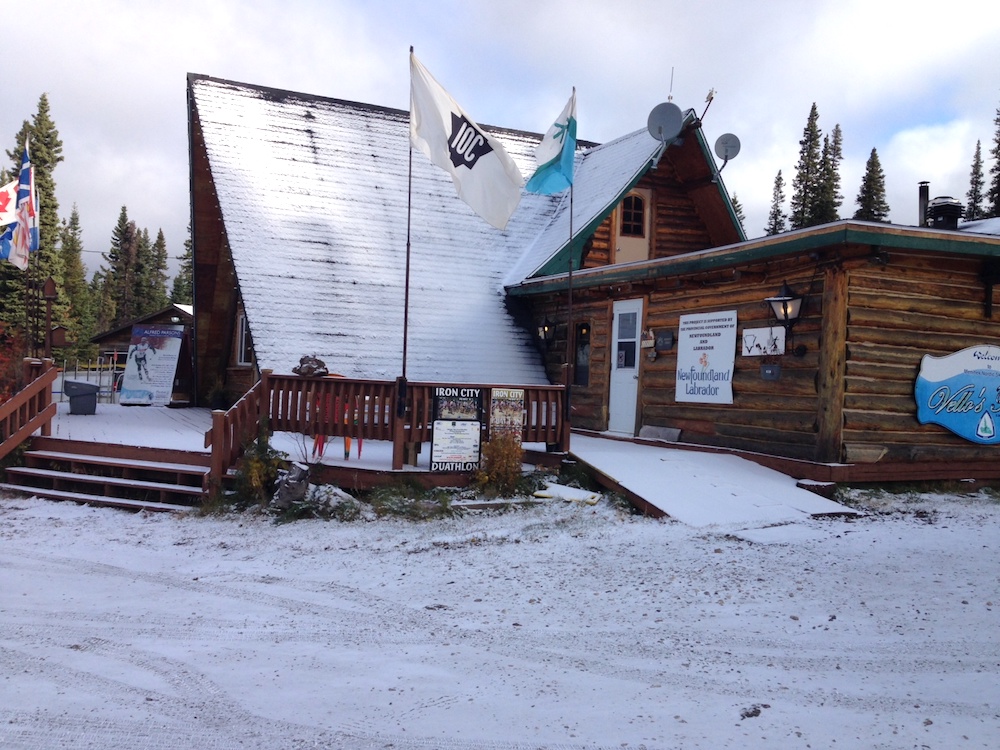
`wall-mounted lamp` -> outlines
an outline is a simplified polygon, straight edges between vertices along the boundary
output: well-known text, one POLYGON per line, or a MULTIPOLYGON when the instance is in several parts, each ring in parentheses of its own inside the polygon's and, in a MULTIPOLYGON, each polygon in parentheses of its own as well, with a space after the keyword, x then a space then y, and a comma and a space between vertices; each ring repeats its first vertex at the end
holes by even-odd
POLYGON ((537 330, 538 338, 547 344, 551 342, 554 338, 555 332, 555 325, 546 317, 543 322, 539 325, 537 330))
POLYGON ((788 330, 793 326, 800 316, 804 297, 794 293, 785 281, 775 296, 765 298, 765 302, 768 303, 778 323, 788 330))

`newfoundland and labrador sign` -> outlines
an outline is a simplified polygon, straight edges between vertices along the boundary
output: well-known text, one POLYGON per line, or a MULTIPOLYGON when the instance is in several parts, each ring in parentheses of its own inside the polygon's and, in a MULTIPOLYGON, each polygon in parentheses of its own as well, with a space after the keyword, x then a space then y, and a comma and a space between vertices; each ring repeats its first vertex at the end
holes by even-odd
POLYGON ((984 444, 1000 443, 998 432, 1000 425, 1000 346, 982 345, 967 348, 943 357, 923 356, 919 373, 915 385, 915 396, 918 420, 921 424, 932 423, 940 425, 969 441, 984 444))

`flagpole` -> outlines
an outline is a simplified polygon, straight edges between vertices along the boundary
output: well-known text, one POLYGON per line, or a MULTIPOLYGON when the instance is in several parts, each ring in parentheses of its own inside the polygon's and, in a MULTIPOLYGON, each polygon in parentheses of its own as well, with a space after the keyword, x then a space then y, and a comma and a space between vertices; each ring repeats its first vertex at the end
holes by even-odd
MULTIPOLYGON (((413 148, 412 139, 408 132, 407 139, 409 145, 408 166, 407 219, 405 259, 403 333, 401 375, 397 382, 397 399, 396 410, 397 418, 401 420, 405 416, 407 395, 408 314, 411 260, 411 227, 412 205, 412 162, 413 148)), ((413 110, 411 90, 410 120, 412 125, 413 110)), ((411 60, 414 50, 411 44, 410 49, 411 60)), ((395 455, 393 461, 395 467, 396 460, 395 455)))
POLYGON ((568 313, 567 336, 567 378, 565 396, 564 419, 566 423, 565 429, 571 430, 571 390, 575 377, 575 332, 573 308, 573 267, 574 261, 573 238, 573 209, 574 187, 571 182, 570 186, 569 247, 570 251, 568 265, 568 313))

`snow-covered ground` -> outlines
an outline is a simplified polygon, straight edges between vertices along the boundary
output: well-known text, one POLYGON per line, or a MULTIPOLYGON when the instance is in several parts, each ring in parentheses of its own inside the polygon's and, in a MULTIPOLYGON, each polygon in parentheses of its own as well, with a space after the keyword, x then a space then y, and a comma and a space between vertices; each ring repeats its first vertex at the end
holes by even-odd
POLYGON ((369 748, 470 750, 520 748, 997 748, 1000 738, 1000 503, 985 493, 887 500, 862 518, 809 518, 794 525, 809 532, 766 544, 746 541, 719 529, 629 516, 605 499, 592 506, 553 499, 536 508, 434 521, 298 522, 279 526, 262 516, 205 517, 137 514, 22 498, 0 500, 0 748, 185 748, 369 748))

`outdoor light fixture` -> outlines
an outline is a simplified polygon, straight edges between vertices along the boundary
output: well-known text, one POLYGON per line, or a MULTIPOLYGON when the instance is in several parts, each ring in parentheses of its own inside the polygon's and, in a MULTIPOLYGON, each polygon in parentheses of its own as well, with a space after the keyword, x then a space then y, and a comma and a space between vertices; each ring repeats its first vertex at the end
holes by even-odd
POLYGON ((554 338, 555 330, 554 324, 546 317, 542 324, 538 325, 538 338, 547 343, 551 342, 554 338))
POLYGON ((765 298, 765 302, 768 303, 778 323, 789 330, 799 318, 803 301, 803 297, 794 293, 785 281, 778 292, 776 296, 765 298))

